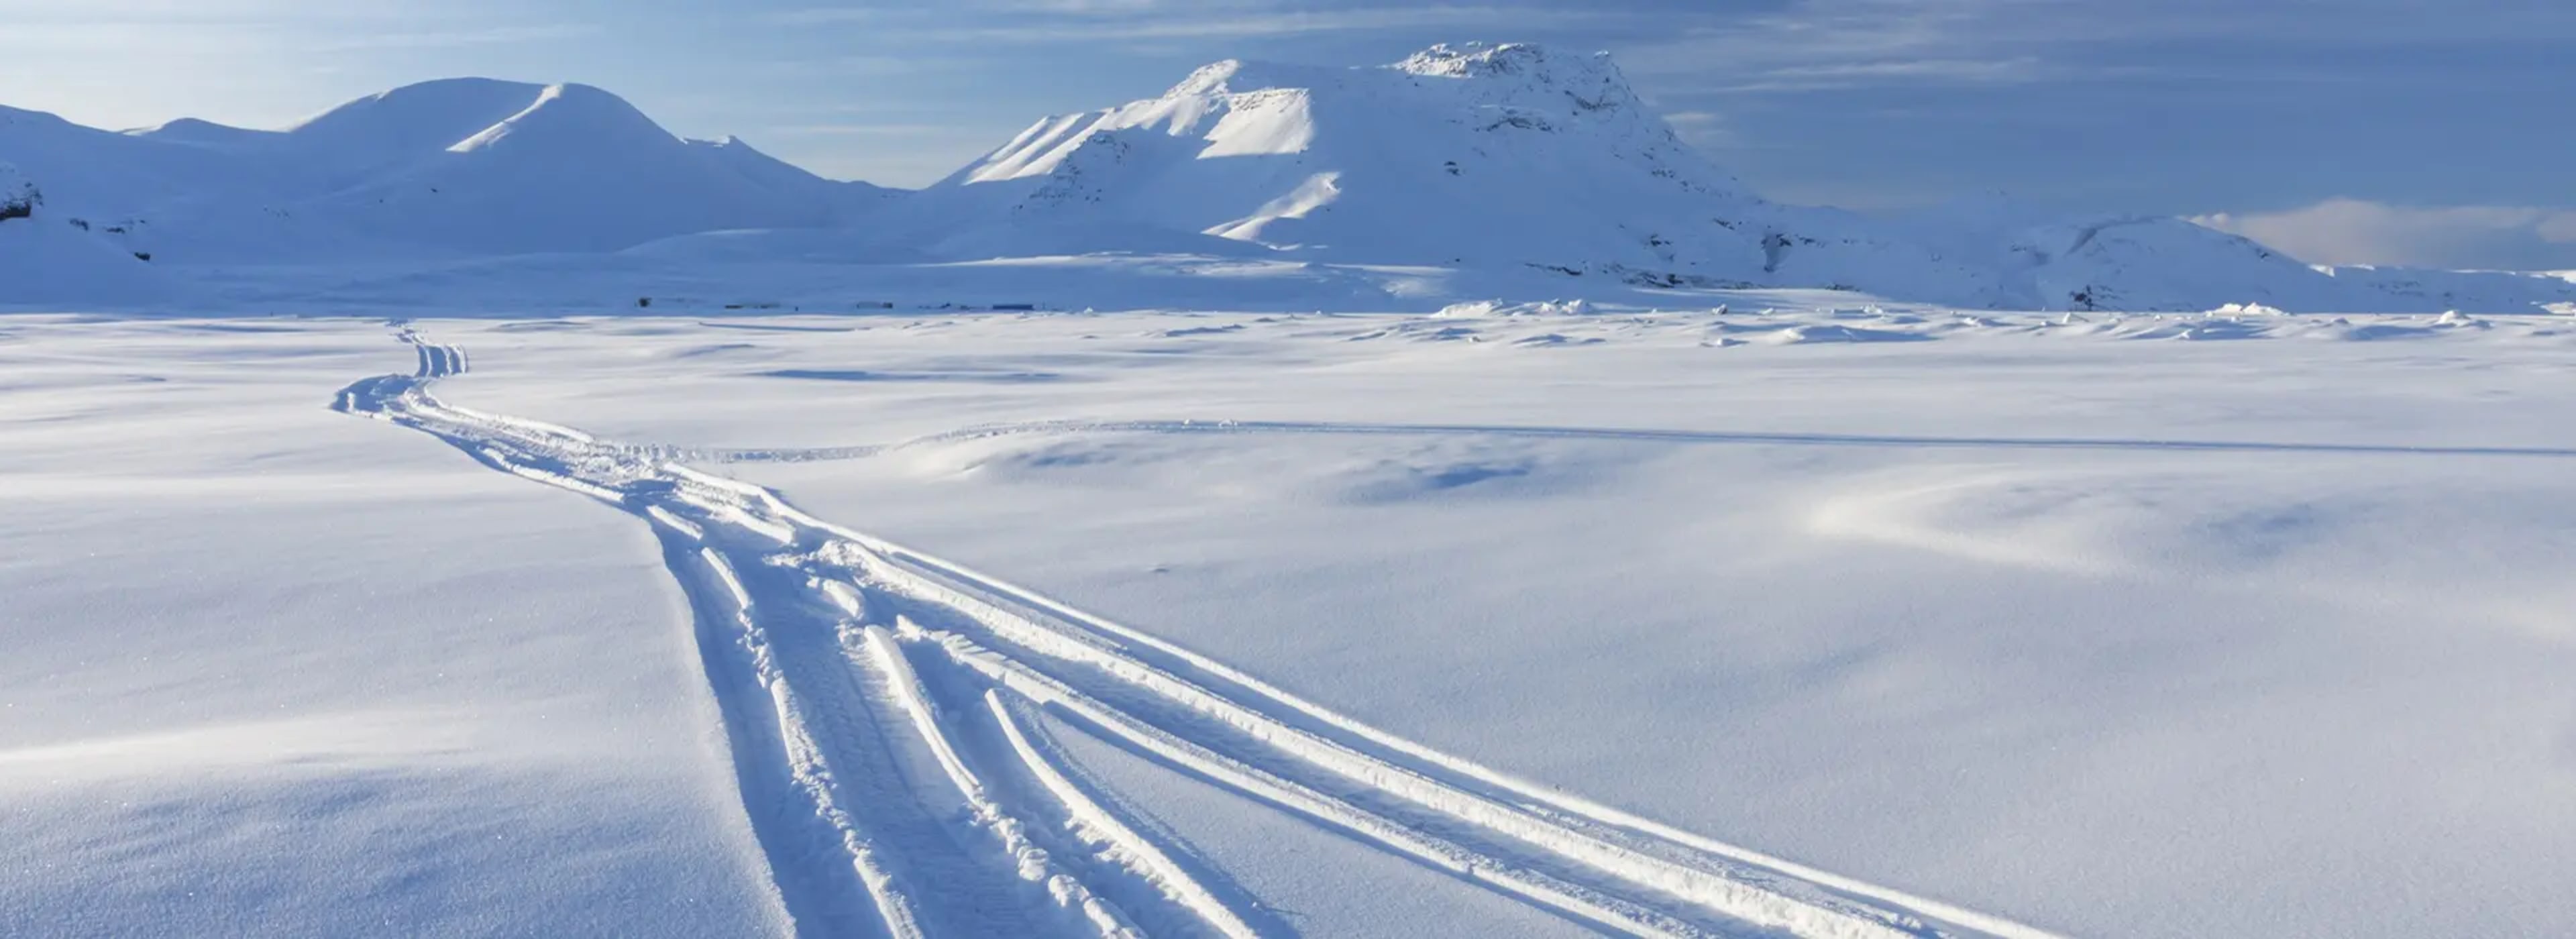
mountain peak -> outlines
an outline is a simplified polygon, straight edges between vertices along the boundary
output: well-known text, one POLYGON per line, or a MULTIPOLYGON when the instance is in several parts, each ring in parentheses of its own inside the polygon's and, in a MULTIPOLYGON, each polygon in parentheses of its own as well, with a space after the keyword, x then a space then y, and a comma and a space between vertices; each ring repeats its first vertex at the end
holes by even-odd
POLYGON ((76 127, 72 122, 50 112, 36 111, 0 105, 0 127, 19 125, 35 127, 55 128, 76 127))
POLYGON ((1489 104, 1561 113, 1579 123, 1606 119, 1619 122, 1649 120, 1657 125, 1655 132, 1666 133, 1640 101, 1606 51, 1587 54, 1568 53, 1535 44, 1470 42, 1456 45, 1439 44, 1416 53, 1388 68, 1421 79, 1437 79, 1424 84, 1453 84, 1459 94, 1489 104))
POLYGON ((558 84, 543 87, 523 109, 446 148, 453 153, 469 153, 489 149, 508 141, 520 146, 533 139, 549 139, 576 146, 665 144, 678 140, 631 104, 615 94, 593 86, 578 84, 558 84))
POLYGON ((1476 41, 1454 45, 1442 43, 1414 53, 1392 67, 1398 70, 1422 76, 1470 78, 1501 76, 1543 76, 1558 71, 1596 72, 1610 65, 1607 51, 1584 55, 1563 53, 1538 44, 1522 43, 1492 44, 1476 41))
POLYGON ((1165 99, 1212 95, 1236 94, 1283 88, 1308 88, 1333 85, 1345 80, 1360 70, 1348 67, 1308 65, 1244 59, 1226 59, 1200 67, 1164 94, 1165 99))
POLYGON ((547 86, 482 78, 450 78, 407 85, 348 102, 287 129, 285 133, 307 152, 327 155, 334 182, 350 182, 381 169, 412 162, 461 142, 528 108, 547 86))
POLYGON ((1164 94, 1165 98, 1234 94, 1282 88, 1312 88, 1337 85, 1390 71, 1426 78, 1497 80, 1494 84, 1545 89, 1560 89, 1593 100, 1634 98, 1608 52, 1569 53, 1538 44, 1469 42, 1434 44, 1382 69, 1308 65, 1230 58, 1202 66, 1164 94))
POLYGON ((446 127, 466 123, 484 127, 522 108, 548 86, 540 84, 475 77, 458 77, 417 82, 352 100, 288 128, 289 132, 330 133, 338 127, 373 122, 396 124, 430 123, 446 127))
POLYGON ((1072 230, 1131 232, 1147 229, 1250 243, 1309 256, 1427 264, 1533 264, 1555 271, 1589 267, 1679 272, 1738 280, 1761 268, 1760 231, 1740 232, 1716 219, 1745 223, 1760 201, 1688 147, 1634 95, 1605 55, 1559 53, 1533 44, 1435 45, 1394 64, 1372 67, 1316 66, 1229 59, 1201 67, 1163 96, 1091 113, 1045 119, 934 189, 933 225, 973 213, 1072 230))

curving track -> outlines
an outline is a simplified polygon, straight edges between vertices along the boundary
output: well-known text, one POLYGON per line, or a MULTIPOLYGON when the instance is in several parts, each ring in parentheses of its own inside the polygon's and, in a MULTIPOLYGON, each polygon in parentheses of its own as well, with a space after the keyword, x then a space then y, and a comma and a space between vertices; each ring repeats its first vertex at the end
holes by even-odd
POLYGON ((1778 860, 1510 777, 1364 725, 1196 654, 985 575, 810 516, 770 491, 681 466, 689 451, 602 441, 572 429, 447 405, 429 387, 468 368, 465 354, 402 330, 420 358, 415 373, 362 379, 339 392, 334 409, 430 433, 492 468, 579 493, 649 521, 695 608, 699 652, 724 717, 746 808, 798 933, 809 936, 1264 935, 1286 928, 1148 820, 1127 817, 1051 740, 1050 726, 1095 735, 1263 804, 1608 932, 1661 936, 2044 937, 2024 926, 1778 860))

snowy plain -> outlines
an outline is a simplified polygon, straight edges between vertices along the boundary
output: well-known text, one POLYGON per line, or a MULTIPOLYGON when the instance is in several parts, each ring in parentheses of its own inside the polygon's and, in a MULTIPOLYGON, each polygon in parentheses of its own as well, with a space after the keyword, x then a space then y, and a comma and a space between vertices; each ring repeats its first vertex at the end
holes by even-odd
POLYGON ((0 859, 0 935, 1057 935, 2392 936, 2576 934, 2576 612, 2576 479, 2576 274, 2319 267, 2175 218, 2043 218, 1987 197, 1890 218, 1769 202, 1683 144, 1604 55, 1471 42, 1358 68, 1219 61, 1148 100, 1043 120, 936 185, 912 192, 819 178, 734 141, 684 141, 602 88, 455 78, 387 90, 278 131, 183 121, 121 133, 0 106, 0 859))
POLYGON ((2576 322, 2554 317, 1975 314, 1792 293, 1742 298, 1780 311, 1502 315, 1064 314, 168 319, 28 314, 0 319, 0 467, 12 496, 0 566, 0 934, 224 934, 864 934, 909 916, 931 931, 1477 935, 1664 929, 1732 934, 2543 936, 2576 929, 2562 874, 2576 865, 2576 592, 2562 572, 2576 539, 2566 415, 2576 403, 2576 322), (800 798, 848 808, 867 851, 800 841, 817 812, 800 798), (1619 812, 1768 856, 1749 862, 1608 818, 1619 812), (834 685, 885 724, 825 721, 834 685), (1748 892, 1654 878, 1687 868, 1748 892), (888 790, 920 800, 913 816, 881 815, 888 790), (895 771, 858 771, 880 736, 895 771))

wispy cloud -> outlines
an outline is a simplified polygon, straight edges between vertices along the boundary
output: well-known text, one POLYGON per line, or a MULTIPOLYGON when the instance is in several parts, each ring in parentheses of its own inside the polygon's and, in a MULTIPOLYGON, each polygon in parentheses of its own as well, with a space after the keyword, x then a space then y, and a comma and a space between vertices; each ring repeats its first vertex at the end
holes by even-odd
POLYGON ((1766 15, 1710 18, 1667 37, 1635 43, 1622 50, 1622 65, 1634 74, 1705 81, 1712 90, 1735 92, 1793 92, 1900 83, 1988 83, 2037 80, 2047 72, 2046 63, 2026 47, 1987 41, 1993 22, 2011 9, 2047 0, 1796 0, 1785 9, 1766 15))
POLYGON ((1685 142, 1706 149, 1729 149, 1740 143, 1724 115, 1708 111, 1679 111, 1665 114, 1665 120, 1685 142))
POLYGON ((1429 27, 1511 25, 1524 28, 1598 18, 1601 14, 1569 10, 1484 6, 1392 6, 1315 11, 1220 4, 1209 5, 1123 4, 1100 5, 1045 4, 1040 7, 1055 15, 997 18, 969 24, 954 16, 930 17, 883 9, 813 8, 782 11, 771 16, 772 21, 784 25, 863 24, 907 40, 954 43, 1046 44, 1077 41, 1224 39, 1429 27))
POLYGON ((806 137, 918 138, 937 137, 953 137, 961 134, 956 126, 940 124, 810 123, 782 125, 767 128, 767 133, 781 136, 806 137))
POLYGON ((598 25, 585 23, 544 23, 540 24, 509 25, 464 29, 412 29, 366 34, 337 36, 314 43, 310 48, 322 52, 347 52, 390 49, 427 49, 556 41, 596 35, 603 31, 598 25))
POLYGON ((430 49, 553 41, 599 33, 597 24, 553 21, 533 22, 465 15, 467 11, 453 8, 419 10, 364 2, 317 7, 264 0, 236 0, 191 4, 149 0, 105 0, 71 3, 54 0, 6 0, 16 21, 0 32, 0 50, 48 51, 93 50, 205 54, 233 51, 291 51, 303 55, 395 49, 430 49))
POLYGON ((2192 218, 2203 225, 2257 239, 2313 263, 2433 266, 2493 266, 2544 269, 2576 268, 2576 208, 2500 206, 2405 206, 2339 197, 2288 211, 2253 213, 2216 213, 2192 218))
POLYGON ((2024 56, 2005 59, 1893 59, 1812 65, 1783 66, 1766 70, 1752 80, 1719 86, 1711 90, 1730 92, 1789 92, 1823 90, 1898 83, 1995 84, 2033 81, 2048 77, 2054 70, 2036 57, 2024 56))
MULTIPOLYGON (((2334 3, 2244 3, 2239 0, 2136 0, 2114 3, 2074 0, 1790 0, 1783 9, 1759 15, 1706 14, 1668 36, 1630 43, 1621 58, 1631 73, 1707 82, 1710 89, 1739 93, 1789 93, 1880 86, 2013 83, 2193 76, 2196 70, 2223 77, 2256 70, 2266 79, 2296 77, 2296 50, 2400 49, 2430 45, 2490 42, 2531 46, 2576 40, 2576 6, 2553 0, 2485 0, 2473 16, 2415 0, 2340 0, 2334 3), (2220 56, 2176 54, 2191 47, 2258 47, 2278 53, 2271 62, 2231 62, 2220 56)), ((2320 65, 2320 69, 2349 77, 2342 65, 2320 65)))

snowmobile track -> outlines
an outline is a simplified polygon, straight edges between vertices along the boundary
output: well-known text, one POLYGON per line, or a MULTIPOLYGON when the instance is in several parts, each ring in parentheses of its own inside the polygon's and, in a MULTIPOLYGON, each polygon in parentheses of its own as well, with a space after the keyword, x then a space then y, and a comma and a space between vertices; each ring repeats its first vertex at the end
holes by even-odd
POLYGON ((997 578, 807 515, 768 490, 681 466, 686 450, 605 442, 570 428, 452 406, 430 393, 434 381, 467 372, 467 355, 397 326, 418 357, 415 373, 361 379, 338 393, 333 408, 431 434, 494 469, 584 495, 647 521, 694 607, 699 654, 722 714, 746 810, 797 933, 804 936, 1267 935, 1288 928, 1148 819, 1127 816, 1122 800, 1101 798, 1050 737, 1050 725, 1096 736, 1260 803, 1605 932, 1657 936, 2044 937, 2037 929, 1772 858, 1521 780, 1384 732, 1141 631, 1082 613, 997 578))

